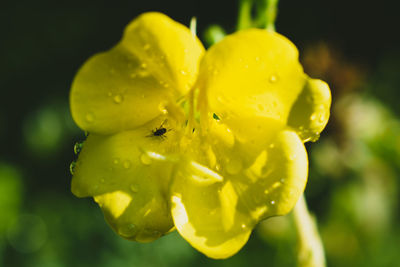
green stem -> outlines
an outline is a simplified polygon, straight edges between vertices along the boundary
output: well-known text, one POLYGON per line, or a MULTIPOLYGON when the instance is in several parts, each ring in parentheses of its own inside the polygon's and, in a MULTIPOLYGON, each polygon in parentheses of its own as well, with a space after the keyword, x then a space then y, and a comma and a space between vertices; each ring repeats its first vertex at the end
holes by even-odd
POLYGON ((239 12, 238 17, 237 30, 248 29, 246 28, 257 27, 264 28, 268 30, 275 31, 275 21, 277 16, 278 10, 278 6, 279 0, 239 0, 239 12), (255 4, 257 14, 254 18, 252 15, 252 10, 255 4))
POLYGON ((279 0, 264 0, 265 3, 266 1, 265 16, 265 28, 268 30, 275 31, 275 21, 277 16, 278 10, 278 8, 277 8, 279 0))
POLYGON ((303 195, 299 200, 294 210, 294 219, 297 230, 299 248, 298 255, 298 267, 325 267, 326 265, 323 245, 317 227, 315 218, 309 213, 305 199, 303 195))
POLYGON ((253 21, 252 23, 251 11, 253 3, 253 0, 240 0, 239 3, 239 10, 237 26, 237 30, 247 29, 248 28, 252 27, 253 21))

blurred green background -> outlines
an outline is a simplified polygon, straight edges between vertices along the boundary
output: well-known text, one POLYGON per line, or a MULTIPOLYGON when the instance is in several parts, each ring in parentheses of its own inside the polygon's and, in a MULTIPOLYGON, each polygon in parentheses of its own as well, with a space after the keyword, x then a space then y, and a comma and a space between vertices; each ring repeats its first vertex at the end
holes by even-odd
MULTIPOLYGON (((193 15, 198 19, 198 34, 203 39, 204 33, 211 24, 218 24, 228 32, 234 31, 237 14, 237 2, 230 0, 167 1, 163 0, 129 1, 83 1, 18 0, 2 3, 0 9, 0 89, 0 137, 2 141, 0 159, 0 266, 62 267, 69 266, 295 266, 297 245, 292 215, 263 221, 254 231, 247 245, 235 257, 222 261, 211 260, 191 248, 176 232, 149 244, 137 244, 118 237, 107 225, 100 210, 91 199, 77 199, 70 191, 69 165, 74 158, 73 145, 84 139, 84 135, 74 124, 69 113, 68 102, 69 88, 76 72, 85 60, 96 52, 107 50, 118 41, 125 26, 137 15, 146 11, 160 11, 187 25, 193 15)), ((332 118, 317 143, 307 144, 310 160, 310 174, 306 194, 310 209, 317 216, 329 266, 399 266, 400 236, 400 205, 399 201, 400 169, 400 89, 400 56, 397 11, 394 1, 298 1, 280 0, 276 30, 287 36, 298 46, 306 72, 314 78, 321 78, 330 84, 333 96, 332 118)))

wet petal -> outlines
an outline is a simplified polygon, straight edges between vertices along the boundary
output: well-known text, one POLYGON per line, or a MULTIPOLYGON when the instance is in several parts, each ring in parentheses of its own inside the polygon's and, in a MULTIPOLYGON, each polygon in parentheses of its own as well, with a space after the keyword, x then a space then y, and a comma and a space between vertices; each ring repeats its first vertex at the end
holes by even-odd
POLYGON ((286 130, 278 133, 274 141, 264 148, 254 160, 252 164, 242 173, 230 178, 235 185, 243 203, 243 208, 248 210, 251 217, 257 221, 268 217, 287 214, 295 205, 303 192, 306 184, 308 172, 308 162, 306 150, 301 140, 295 132, 286 130))
POLYGON ((142 242, 150 241, 159 237, 169 231, 173 226, 166 195, 168 185, 172 169, 172 164, 165 161, 153 160, 146 151, 155 151, 161 154, 173 153, 176 140, 177 131, 170 118, 166 123, 162 117, 136 130, 123 132, 109 136, 90 134, 84 144, 75 167, 72 183, 72 192, 79 197, 93 196, 102 209, 107 220, 114 230, 120 235, 125 238, 142 242), (152 132, 164 122, 165 129, 175 129, 166 132, 164 137, 151 136, 152 132))
POLYGON ((198 82, 200 89, 200 106, 204 112, 206 110, 211 113, 215 113, 220 117, 221 122, 225 123, 235 131, 240 128, 244 131, 248 127, 240 127, 242 121, 254 117, 262 117, 285 124, 292 105, 301 91, 306 80, 301 66, 298 61, 298 52, 295 46, 288 40, 279 34, 258 29, 251 29, 238 32, 227 37, 212 47, 207 52, 201 64, 198 82))
POLYGON ((134 20, 125 30, 123 40, 108 52, 98 54, 89 59, 78 72, 72 86, 70 98, 72 115, 76 123, 83 129, 90 132, 105 134, 114 133, 123 130, 132 129, 147 122, 168 110, 168 105, 174 105, 177 98, 188 92, 197 76, 199 61, 203 53, 204 49, 198 39, 184 26, 159 13, 145 13, 134 20))
POLYGON ((224 181, 223 177, 210 169, 193 161, 182 161, 171 185, 171 210, 175 225, 180 234, 195 248, 209 257, 218 259, 230 257, 238 251, 247 241, 254 225, 249 221, 249 217, 237 210, 238 200, 238 196, 231 182, 224 181))
POLYGON ((298 98, 293 106, 288 119, 288 125, 294 128, 304 142, 309 140, 314 141, 318 138, 320 133, 325 127, 328 121, 330 113, 331 97, 330 91, 328 85, 323 81, 315 79, 309 79, 298 97, 298 98))

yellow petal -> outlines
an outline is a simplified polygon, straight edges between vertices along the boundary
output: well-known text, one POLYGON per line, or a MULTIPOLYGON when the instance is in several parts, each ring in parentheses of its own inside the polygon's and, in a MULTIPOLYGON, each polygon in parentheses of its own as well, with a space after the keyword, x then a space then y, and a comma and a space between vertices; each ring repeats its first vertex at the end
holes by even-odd
POLYGON ((240 192, 240 197, 243 202, 244 207, 249 210, 251 216, 257 221, 268 217, 287 214, 295 205, 303 192, 306 184, 308 172, 308 162, 306 150, 301 140, 295 132, 286 130, 280 132, 269 146, 264 148, 250 167, 244 170, 243 177, 237 176, 231 178, 240 192))
POLYGON ((72 192, 79 197, 93 196, 95 200, 101 207, 108 222, 117 233, 127 239, 145 242, 153 240, 168 232, 173 226, 170 212, 167 206, 168 200, 166 196, 167 189, 172 169, 172 164, 165 161, 153 160, 147 152, 156 152, 160 154, 173 153, 178 132, 171 119, 165 121, 162 117, 135 130, 122 132, 114 135, 105 136, 90 134, 84 144, 75 167, 72 183, 72 192), (152 132, 163 124, 166 129, 171 129, 162 137, 152 136, 152 132))
POLYGON ((285 124, 292 105, 301 91, 306 80, 301 66, 298 61, 298 52, 295 46, 284 37, 276 33, 258 29, 251 29, 238 32, 227 37, 212 47, 207 52, 201 64, 198 82, 200 90, 200 103, 204 103, 202 109, 217 114, 220 118, 222 123, 226 123, 234 131, 238 130, 245 131, 250 127, 243 127, 242 122, 252 118, 260 117, 285 124))
POLYGON ((171 209, 174 222, 179 233, 195 248, 209 257, 218 259, 230 257, 238 251, 247 241, 254 225, 250 222, 248 217, 237 210, 238 196, 231 182, 222 180, 224 178, 210 169, 195 162, 186 160, 181 162, 175 176, 171 186, 171 209))
POLYGON ((109 134, 123 130, 132 129, 147 122, 168 110, 168 105, 174 105, 177 99, 188 92, 197 77, 198 65, 203 53, 204 49, 198 39, 184 26, 159 13, 145 13, 131 22, 126 28, 121 42, 107 52, 98 54, 89 59, 80 69, 73 82, 70 96, 71 110, 72 115, 77 125, 86 131, 103 134, 109 134))
POLYGON ((318 138, 320 133, 325 127, 328 121, 330 113, 331 97, 330 91, 328 85, 323 81, 315 79, 308 79, 308 80, 301 93, 293 106, 288 119, 288 125, 294 128, 304 142, 309 140, 314 141, 318 138))
MULTIPOLYGON (((296 132, 289 130, 280 130, 271 137, 269 143, 264 142, 260 142, 258 147, 249 142, 235 141, 234 145, 226 145, 218 143, 212 145, 212 150, 217 158, 218 174, 222 176, 233 184, 239 198, 237 208, 240 213, 246 214, 255 223, 262 219, 273 216, 286 214, 292 209, 303 192, 306 184, 308 171, 308 163, 307 154, 304 145, 296 132)), ((218 140, 218 135, 211 138, 218 140)))

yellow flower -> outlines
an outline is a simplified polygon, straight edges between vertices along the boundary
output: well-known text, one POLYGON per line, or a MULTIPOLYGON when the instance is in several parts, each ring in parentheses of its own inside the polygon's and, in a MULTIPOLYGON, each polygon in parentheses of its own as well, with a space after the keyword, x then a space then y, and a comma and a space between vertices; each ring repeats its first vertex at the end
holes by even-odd
POLYGON ((93 197, 102 209, 107 221, 118 234, 126 239, 144 242, 155 240, 175 228, 193 247, 212 258, 226 258, 236 253, 247 241, 252 230, 260 220, 273 216, 286 214, 291 210, 303 192, 307 180, 308 162, 304 142, 317 139, 328 121, 331 98, 329 88, 324 82, 306 77, 298 60, 298 51, 290 41, 276 33, 258 29, 249 29, 232 34, 213 46, 206 52, 198 39, 184 26, 159 13, 144 13, 128 25, 120 42, 109 51, 95 55, 84 64, 75 78, 70 94, 72 116, 79 127, 90 133, 77 160, 72 181, 72 192, 79 197, 93 197))

